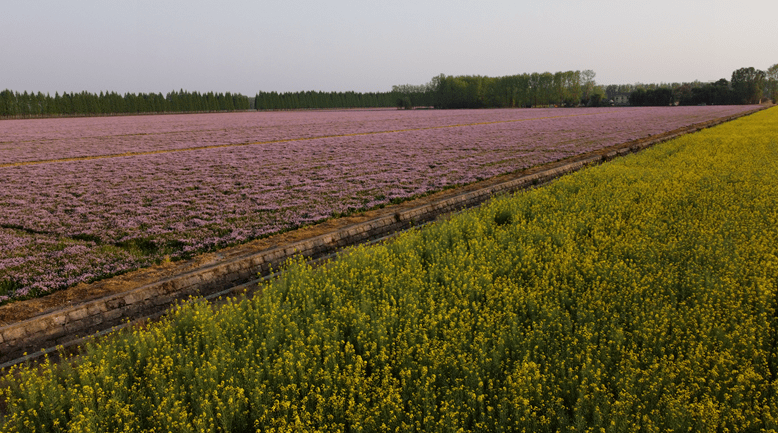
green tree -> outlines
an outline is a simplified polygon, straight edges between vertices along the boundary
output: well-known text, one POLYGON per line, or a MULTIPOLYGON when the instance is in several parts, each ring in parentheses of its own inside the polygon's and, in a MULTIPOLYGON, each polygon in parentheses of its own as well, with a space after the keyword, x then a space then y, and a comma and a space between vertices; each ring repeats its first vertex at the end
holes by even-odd
MULTIPOLYGON (((570 105, 575 106, 579 105, 581 103, 582 95, 582 71, 569 71, 567 77, 568 93, 570 101, 570 105)), ((594 83, 593 78, 592 79, 592 83, 594 83)))
POLYGON ((765 72, 751 67, 746 68, 740 68, 732 73, 731 84, 739 103, 746 104, 755 104, 761 102, 763 94, 763 89, 765 82, 765 72))
POLYGON ((629 98, 629 103, 634 106, 643 106, 647 105, 647 99, 646 90, 641 87, 630 93, 629 98))
POLYGON ((566 96, 566 80, 565 73, 560 71, 553 74, 552 77, 552 84, 551 84, 553 95, 553 102, 560 107, 563 106, 566 96))
MULTIPOLYGON (((586 105, 587 105, 596 85, 595 79, 596 73, 592 70, 585 70, 580 73, 581 93, 580 100, 586 105)), ((609 99, 613 99, 612 95, 608 95, 609 99)))
POLYGON ((599 107, 608 105, 608 100, 606 96, 605 89, 603 86, 594 86, 587 101, 587 105, 591 107, 599 107))
POLYGON ((0 92, 0 116, 12 116, 16 114, 15 109, 16 103, 16 99, 14 93, 7 89, 0 92))
POLYGON ((778 64, 774 64, 766 70, 767 85, 768 95, 773 102, 774 103, 778 103, 778 64))
POLYGON ((411 100, 409 96, 402 96, 397 99, 397 103, 396 104, 398 108, 405 109, 412 109, 413 107, 411 100))

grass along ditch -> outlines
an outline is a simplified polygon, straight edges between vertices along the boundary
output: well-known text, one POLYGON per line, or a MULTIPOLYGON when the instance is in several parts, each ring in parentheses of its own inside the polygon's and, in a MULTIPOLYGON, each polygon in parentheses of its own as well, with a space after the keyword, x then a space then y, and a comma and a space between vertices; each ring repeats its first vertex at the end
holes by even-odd
POLYGON ((121 431, 126 430, 222 431, 318 429, 322 431, 488 430, 492 431, 629 430, 758 431, 778 428, 778 370, 776 296, 778 289, 778 151, 774 136, 778 121, 775 107, 560 179, 545 187, 494 200, 486 206, 404 235, 384 245, 361 247, 317 270, 302 263, 291 264, 280 279, 264 284, 261 298, 230 302, 215 310, 205 303, 188 303, 148 330, 121 333, 104 344, 90 345, 75 367, 46 365, 7 376, 5 432, 33 425, 39 430, 121 431))

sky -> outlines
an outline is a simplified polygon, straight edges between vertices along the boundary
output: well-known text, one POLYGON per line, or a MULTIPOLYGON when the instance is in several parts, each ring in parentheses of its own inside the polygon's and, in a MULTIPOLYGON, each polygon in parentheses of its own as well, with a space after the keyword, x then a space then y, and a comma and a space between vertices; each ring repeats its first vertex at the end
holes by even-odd
POLYGON ((574 1, 443 0, 333 0, 327 1, 203 0, 0 0, 0 89, 49 93, 60 92, 100 91, 162 93, 180 89, 203 92, 236 92, 251 96, 261 91, 389 91, 395 84, 425 84, 438 74, 499 76, 548 71, 594 70, 597 84, 664 83, 730 79, 733 70, 746 66, 764 70, 778 62, 778 38, 774 27, 778 4, 775 0, 574 1))

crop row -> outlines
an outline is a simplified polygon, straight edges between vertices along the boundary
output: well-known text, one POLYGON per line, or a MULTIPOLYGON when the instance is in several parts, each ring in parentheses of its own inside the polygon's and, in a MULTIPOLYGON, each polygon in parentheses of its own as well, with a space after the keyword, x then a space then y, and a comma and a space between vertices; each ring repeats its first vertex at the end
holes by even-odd
POLYGON ((291 262, 282 278, 265 284, 260 298, 230 302, 216 310, 199 301, 184 305, 158 325, 91 346, 73 368, 65 363, 13 371, 3 393, 8 409, 3 431, 320 431, 774 431, 778 425, 778 162, 774 132, 778 126, 778 111, 772 109, 562 178, 546 187, 495 200, 488 205, 377 246, 359 248, 319 269, 291 262))
POLYGON ((17 121, 29 130, 8 137, 31 137, 35 128, 24 122, 54 125, 40 130, 38 141, 11 141, 0 145, 14 161, 70 158, 84 153, 96 159, 0 167, 0 235, 10 240, 0 245, 0 300, 42 293, 154 263, 165 258, 173 259, 233 244, 362 209, 370 208, 563 158, 743 110, 743 107, 669 107, 615 110, 583 109, 557 110, 498 110, 442 112, 253 113, 89 119, 53 119, 17 121), (105 156, 111 154, 164 149, 163 153, 116 157, 105 156), (250 143, 256 144, 208 149, 190 149, 199 145, 250 143), (86 131, 95 129, 93 138, 76 139, 86 131), (134 121, 140 125, 135 135, 128 134, 134 121), (41 146, 27 155, 19 149, 41 146), (194 129, 174 140, 186 126, 194 129), (212 128, 224 120, 228 129, 212 128), (94 124, 106 121, 103 130, 94 124))

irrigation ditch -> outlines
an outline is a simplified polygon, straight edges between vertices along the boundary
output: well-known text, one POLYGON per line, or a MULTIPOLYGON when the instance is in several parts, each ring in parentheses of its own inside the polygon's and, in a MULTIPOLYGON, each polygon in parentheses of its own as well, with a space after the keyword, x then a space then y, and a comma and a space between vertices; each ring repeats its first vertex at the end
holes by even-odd
POLYGON ((321 263, 349 247, 372 242, 381 242, 402 232, 484 203, 493 197, 545 184, 563 175, 628 154, 637 152, 659 143, 756 112, 766 107, 751 111, 696 124, 493 178, 401 203, 343 218, 328 220, 322 223, 200 256, 188 261, 163 264, 90 284, 82 284, 41 298, 15 302, 0 307, 0 370, 62 350, 75 351, 84 342, 130 325, 143 323, 161 316, 173 306, 196 296, 213 301, 226 296, 258 296, 259 281, 276 275, 276 271, 290 258, 301 257, 308 261, 321 263))

